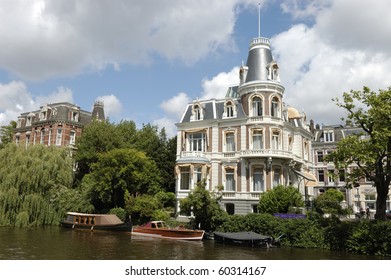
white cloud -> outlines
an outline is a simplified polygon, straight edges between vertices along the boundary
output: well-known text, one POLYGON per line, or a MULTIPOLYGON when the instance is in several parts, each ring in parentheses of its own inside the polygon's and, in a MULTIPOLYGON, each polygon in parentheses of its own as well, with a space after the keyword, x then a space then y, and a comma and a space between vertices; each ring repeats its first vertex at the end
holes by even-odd
POLYGON ((182 115, 186 105, 192 100, 190 98, 186 93, 182 92, 168 100, 163 101, 160 105, 160 106, 164 111, 167 114, 171 116, 176 118, 178 122, 182 115))
POLYGON ((165 128, 166 134, 169 138, 176 136, 177 130, 176 125, 175 127, 175 122, 172 118, 168 117, 163 117, 159 119, 158 119, 153 122, 153 125, 157 125, 159 128, 160 129, 165 128))
POLYGON ((123 107, 121 103, 118 98, 114 95, 110 94, 112 95, 106 95, 97 97, 97 100, 103 101, 105 114, 106 117, 117 116, 119 116, 121 113, 123 109, 123 107))
POLYGON ((227 92, 228 87, 232 85, 237 85, 239 82, 239 67, 235 67, 229 72, 222 72, 213 77, 209 80, 205 78, 202 82, 202 89, 203 87, 202 99, 210 99, 214 98, 218 99, 220 98, 224 98, 227 92))
MULTIPOLYGON (((312 118, 316 122, 332 124, 341 123, 340 118, 347 114, 337 107, 332 99, 352 89, 361 90, 363 86, 369 86, 372 90, 385 89, 391 84, 391 65, 390 50, 391 40, 388 35, 391 31, 391 21, 386 14, 391 8, 391 2, 382 0, 376 1, 353 0, 335 1, 324 1, 325 5, 313 10, 313 14, 307 17, 314 17, 314 26, 309 26, 302 24, 295 25, 285 32, 278 34, 272 38, 272 49, 280 65, 282 82, 285 87, 284 101, 300 110, 304 110, 308 118, 312 118), (385 20, 379 21, 379 17, 385 20)), ((300 17, 305 17, 306 12, 302 11, 300 17)), ((299 11, 292 9, 292 13, 301 12, 299 11)))
MULTIPOLYGON (((74 103, 73 99, 73 95, 72 91, 68 88, 60 87, 58 87, 56 91, 51 94, 47 96, 37 96, 35 100, 37 101, 35 101, 39 106, 44 104, 46 103, 51 104, 49 103, 65 102, 74 103)), ((37 108, 34 109, 37 110, 37 108)))
POLYGON ((71 90, 63 87, 59 87, 56 91, 46 96, 41 95, 34 98, 28 90, 25 83, 20 81, 13 81, 7 84, 0 84, 0 125, 5 125, 14 120, 16 121, 17 117, 22 113, 36 110, 42 105, 46 103, 67 102, 73 103, 73 96, 71 90))
POLYGON ((86 70, 96 71, 111 66, 117 71, 123 63, 135 64, 152 62, 153 55, 157 54, 170 60, 179 60, 185 63, 193 63, 218 50, 236 48, 232 39, 237 12, 238 5, 247 5, 252 1, 244 0, 210 1, 171 0, 169 5, 164 1, 152 1, 123 0, 101 1, 97 4, 95 0, 76 1, 60 0, 55 1, 47 0, 26 1, 2 0, 0 14, 0 67, 27 79, 38 80, 61 76, 75 75, 86 70))

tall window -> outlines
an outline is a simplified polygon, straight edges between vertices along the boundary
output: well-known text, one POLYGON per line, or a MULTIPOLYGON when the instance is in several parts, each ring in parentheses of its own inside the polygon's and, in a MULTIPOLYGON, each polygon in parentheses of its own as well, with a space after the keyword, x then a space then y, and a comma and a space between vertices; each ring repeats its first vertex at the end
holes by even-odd
POLYGON ((264 176, 262 168, 255 168, 253 171, 253 191, 258 192, 263 192, 264 190, 264 176))
POLYGON ((62 130, 60 127, 58 130, 57 128, 56 141, 56 145, 59 146, 62 144, 62 130))
POLYGON ((189 139, 190 151, 205 151, 206 137, 205 133, 191 133, 193 134, 189 134, 189 139))
POLYGON ((319 163, 324 161, 324 158, 323 151, 317 151, 317 162, 319 163))
POLYGON ((274 168, 273 184, 273 186, 277 186, 281 184, 281 170, 278 168, 276 168, 275 170, 274 168))
POLYGON ((72 145, 76 144, 75 143, 75 138, 76 134, 75 131, 71 131, 70 134, 70 139, 69 143, 72 145))
POLYGON ((201 109, 199 105, 195 105, 194 108, 194 120, 201 120, 201 109))
POLYGON ((334 181, 334 170, 328 170, 328 181, 329 183, 333 183, 334 181))
POLYGON ((256 96, 256 97, 253 98, 252 101, 253 116, 261 116, 263 115, 263 111, 262 100, 261 98, 256 96))
POLYGON ((320 182, 324 182, 324 170, 318 170, 318 181, 320 182))
POLYGON ((201 181, 202 179, 202 168, 200 165, 199 167, 195 167, 194 169, 195 183, 197 183, 201 181))
POLYGON ((257 130, 253 130, 252 141, 253 139, 253 150, 258 150, 263 149, 263 135, 262 130, 261 130, 255 129, 257 130))
POLYGON ((183 190, 189 190, 190 188, 190 167, 182 167, 181 170, 180 185, 180 189, 183 190))
POLYGON ((234 110, 232 102, 227 102, 226 105, 226 117, 233 117, 234 115, 234 110))
POLYGON ((49 131, 48 140, 48 146, 52 145, 51 144, 52 138, 52 130, 50 127, 49 131))
POLYGON ((235 191, 235 182, 234 169, 230 168, 228 169, 226 169, 226 176, 225 191, 235 191))
POLYGON ((277 131, 273 131, 272 136, 272 149, 274 150, 278 150, 279 148, 279 132, 277 131))
POLYGON ((271 116, 274 117, 278 117, 279 115, 279 99, 276 97, 274 97, 271 102, 271 116))
POLYGON ((235 151, 235 133, 233 132, 227 132, 226 135, 226 151, 229 152, 235 151))
POLYGON ((345 171, 346 170, 342 169, 338 171, 339 182, 344 182, 345 180, 345 171))

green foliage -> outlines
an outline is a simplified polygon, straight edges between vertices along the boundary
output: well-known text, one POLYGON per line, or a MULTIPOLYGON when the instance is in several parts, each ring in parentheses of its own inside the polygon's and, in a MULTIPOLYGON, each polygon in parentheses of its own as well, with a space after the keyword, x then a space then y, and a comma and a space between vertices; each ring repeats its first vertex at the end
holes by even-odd
POLYGON ((218 228, 219 231, 227 232, 250 231, 265 235, 269 235, 274 236, 280 229, 278 228, 279 224, 277 219, 273 215, 269 214, 258 214, 252 213, 245 215, 231 215, 226 217, 226 221, 221 225, 218 228))
POLYGON ((10 143, 12 143, 13 140, 14 128, 16 128, 16 122, 14 121, 12 121, 8 124, 10 125, 5 125, 0 127, 0 148, 2 148, 6 145, 10 143))
POLYGON ((348 186, 353 187, 358 185, 360 178, 364 177, 373 182, 377 192, 376 211, 375 219, 385 219, 386 204, 391 178, 391 87, 386 90, 379 90, 379 93, 374 92, 365 86, 362 91, 351 91, 348 93, 344 93, 342 101, 335 99, 339 107, 346 109, 347 113, 347 119, 352 125, 362 128, 363 134, 351 135, 338 143, 337 150, 327 157, 326 160, 333 161, 337 169, 346 169, 354 163, 357 167, 351 172, 347 172, 345 180, 348 186))
POLYGON ((259 204, 257 209, 262 213, 267 213, 271 214, 278 213, 288 213, 290 208, 295 207, 302 207, 304 204, 302 196, 298 190, 298 189, 292 186, 285 187, 281 185, 275 187, 271 190, 269 190, 261 195, 259 204))
POLYGON ((224 223, 217 227, 217 231, 229 232, 250 231, 274 237, 281 237, 280 241, 282 246, 305 248, 314 248, 347 251, 354 253, 387 256, 391 256, 391 223, 387 221, 366 220, 354 221, 341 221, 337 217, 327 218, 323 218, 318 215, 308 215, 314 218, 298 219, 282 219, 269 214, 249 214, 245 215, 235 215, 227 216, 224 223))
POLYGON ((161 208, 161 202, 154 196, 145 194, 143 195, 135 196, 131 196, 127 199, 126 204, 126 211, 131 214, 132 220, 135 224, 142 224, 147 222, 151 220, 167 220, 170 215, 161 208))
POLYGON ((71 188, 73 177, 73 162, 67 149, 56 147, 46 147, 39 145, 24 147, 20 147, 10 144, 0 150, 0 185, 0 225, 13 226, 34 226, 52 224, 58 224, 64 213, 64 208, 53 197, 53 189, 67 189, 75 195, 71 188))
POLYGON ((77 184, 88 174, 92 171, 93 165, 99 160, 99 154, 106 153, 118 149, 133 149, 144 152, 149 159, 155 162, 157 168, 156 173, 160 178, 160 184, 163 190, 175 192, 175 178, 173 173, 176 157, 176 137, 167 140, 164 129, 158 131, 157 127, 149 124, 145 125, 138 131, 133 121, 122 121, 118 124, 109 123, 108 121, 95 121, 84 128, 82 136, 76 140, 77 152, 75 157, 78 168, 76 176, 77 184))
POLYGON ((97 209, 109 209, 115 207, 125 207, 125 202, 126 194, 136 195, 140 193, 145 194, 154 194, 160 191, 160 185, 161 179, 157 168, 154 162, 148 158, 144 153, 133 149, 114 149, 104 153, 100 153, 96 162, 91 165, 91 172, 84 177, 82 183, 83 189, 86 189, 92 199, 92 202, 97 209))
POLYGON ((319 213, 342 214, 343 210, 340 204, 343 201, 344 197, 340 190, 334 189, 328 189, 324 194, 320 195, 315 199, 314 204, 315 208, 319 213))
POLYGON ((115 214, 120 220, 124 222, 126 219, 126 212, 124 208, 117 207, 115 208, 110 209, 109 214, 115 214))
POLYGON ((159 191, 155 196, 162 208, 173 208, 175 207, 176 199, 175 193, 169 192, 159 191))
POLYGON ((192 212, 194 217, 191 218, 191 222, 194 227, 198 227, 207 231, 213 230, 218 226, 226 219, 227 213, 221 209, 218 203, 220 201, 221 197, 217 194, 212 193, 205 189, 206 183, 205 179, 199 182, 198 182, 194 190, 189 195, 187 198, 182 199, 180 203, 181 213, 188 213, 192 212))

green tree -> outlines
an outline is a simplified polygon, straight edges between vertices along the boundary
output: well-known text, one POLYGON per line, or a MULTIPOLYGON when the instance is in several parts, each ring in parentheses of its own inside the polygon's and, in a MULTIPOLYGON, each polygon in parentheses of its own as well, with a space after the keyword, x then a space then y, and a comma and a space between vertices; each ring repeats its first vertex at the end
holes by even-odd
POLYGON ((337 106, 346 109, 347 113, 346 119, 354 126, 360 127, 364 132, 363 134, 351 135, 337 143, 337 150, 330 155, 328 159, 333 161, 338 169, 344 169, 348 170, 353 165, 358 166, 347 173, 346 180, 350 187, 358 186, 359 179, 364 177, 372 182, 377 191, 376 210, 375 219, 385 219, 386 201, 388 197, 389 187, 391 180, 391 87, 386 90, 379 90, 379 93, 371 91, 368 87, 364 87, 362 91, 351 91, 343 94, 343 100, 335 99, 337 106))
POLYGON ((103 121, 98 120, 94 120, 89 124, 84 127, 83 131, 82 136, 77 139, 76 142, 77 151, 75 155, 75 160, 76 160, 78 169, 77 170, 76 178, 81 181, 83 177, 91 171, 91 167, 98 159, 98 155, 123 146, 123 138, 119 137, 116 129, 115 125, 111 123, 107 120, 103 121))
POLYGON ((11 144, 0 150, 0 197, 0 225, 22 226, 35 225, 58 224, 65 211, 74 210, 74 205, 84 210, 89 208, 89 204, 77 200, 81 198, 81 194, 76 190, 71 188, 73 177, 73 161, 70 156, 70 151, 64 148, 54 147, 47 147, 40 145, 25 147, 21 147, 11 144))
POLYGON ((11 121, 8 125, 1 126, 0 131, 0 148, 3 148, 6 144, 11 143, 12 143, 13 139, 14 130, 16 127, 16 123, 15 121, 11 121))
POLYGON ((82 186, 91 196, 93 205, 98 209, 110 209, 116 207, 124 208, 126 195, 136 195, 140 193, 149 194, 156 194, 160 189, 161 179, 156 164, 143 153, 134 149, 114 149, 107 152, 98 154, 96 162, 91 165, 91 172, 83 177, 82 186))
POLYGON ((126 204, 126 208, 127 212, 131 214, 132 220, 135 224, 142 224, 152 220, 161 220, 165 221, 169 219, 169 211, 168 211, 162 207, 162 202, 156 194, 155 196, 146 194, 135 196, 131 196, 127 199, 126 204))
POLYGON ((320 195, 314 200, 315 208, 320 214, 326 213, 335 214, 341 214, 342 210, 340 203, 343 201, 344 197, 340 190, 334 189, 328 189, 324 194, 320 195))
POLYGON ((285 187, 281 185, 279 185, 270 190, 269 190, 261 195, 258 207, 258 210, 262 213, 267 213, 271 214, 278 213, 288 213, 291 207, 301 207, 304 205, 302 196, 298 190, 298 189, 292 186, 285 187))
POLYGON ((221 199, 221 193, 212 193, 205 189, 206 183, 205 179, 198 182, 194 190, 190 193, 188 197, 181 200, 180 203, 181 213, 188 215, 191 211, 194 216, 191 220, 194 226, 208 231, 213 230, 222 223, 222 221, 226 219, 227 213, 220 208, 219 203, 221 199))

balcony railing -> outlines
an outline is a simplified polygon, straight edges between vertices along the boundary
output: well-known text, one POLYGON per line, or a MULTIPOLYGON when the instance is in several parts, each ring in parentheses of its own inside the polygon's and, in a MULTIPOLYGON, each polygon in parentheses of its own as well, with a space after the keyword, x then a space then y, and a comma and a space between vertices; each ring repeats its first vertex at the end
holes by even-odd
POLYGON ((294 157, 293 156, 292 152, 280 150, 266 149, 260 149, 258 150, 242 150, 240 154, 241 157, 258 157, 256 156, 266 157, 270 156, 273 157, 290 158, 294 157))

